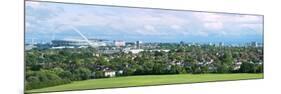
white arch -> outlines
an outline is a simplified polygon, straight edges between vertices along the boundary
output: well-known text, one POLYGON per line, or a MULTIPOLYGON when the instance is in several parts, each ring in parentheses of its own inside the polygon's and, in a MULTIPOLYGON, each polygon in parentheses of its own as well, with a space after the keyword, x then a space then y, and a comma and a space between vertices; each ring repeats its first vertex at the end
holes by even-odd
POLYGON ((99 45, 97 43, 93 43, 89 41, 90 40, 79 31, 81 30, 79 30, 73 26, 71 25, 64 24, 60 25, 54 28, 53 35, 52 36, 52 40, 54 40, 54 35, 56 30, 62 27, 66 27, 65 26, 69 27, 81 36, 91 47, 96 47, 99 45))

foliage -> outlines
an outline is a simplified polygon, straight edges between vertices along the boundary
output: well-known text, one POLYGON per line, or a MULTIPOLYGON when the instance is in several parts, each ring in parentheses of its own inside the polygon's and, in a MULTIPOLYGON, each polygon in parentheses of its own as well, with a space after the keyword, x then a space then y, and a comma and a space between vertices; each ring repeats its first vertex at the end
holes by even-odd
POLYGON ((158 49, 166 49, 170 50, 169 52, 159 51, 147 51, 150 49, 143 49, 146 50, 137 54, 127 53, 122 52, 110 54, 104 54, 97 52, 97 50, 93 48, 83 48, 61 49, 35 49, 29 50, 25 52, 26 74, 25 84, 26 89, 32 89, 46 87, 68 83, 72 81, 77 81, 82 80, 104 78, 104 73, 106 70, 117 71, 122 71, 122 73, 118 73, 117 76, 144 75, 174 74, 186 74, 221 73, 230 73, 234 72, 243 73, 263 73, 263 52, 261 47, 225 47, 203 46, 192 46, 172 44, 167 44, 163 43, 158 45, 158 49), (240 61, 242 64, 238 70, 234 70, 234 69, 240 61))

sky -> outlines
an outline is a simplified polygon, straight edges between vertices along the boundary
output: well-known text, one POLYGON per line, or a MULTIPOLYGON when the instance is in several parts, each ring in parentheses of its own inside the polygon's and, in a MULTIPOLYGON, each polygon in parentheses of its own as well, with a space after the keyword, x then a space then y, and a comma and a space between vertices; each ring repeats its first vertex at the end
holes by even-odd
POLYGON ((25 16, 26 20, 25 24, 26 28, 25 33, 25 38, 27 42, 32 40, 37 41, 42 41, 47 42, 56 39, 83 39, 79 33, 83 34, 86 38, 92 38, 112 40, 116 40, 135 41, 139 40, 145 42, 178 42, 182 41, 191 42, 221 42, 240 43, 256 41, 257 42, 263 42, 263 17, 256 15, 247 15, 235 14, 219 13, 201 12, 187 11, 165 10, 158 9, 136 8, 120 7, 104 6, 92 5, 70 4, 43 2, 36 2, 26 1, 26 12, 25 16))

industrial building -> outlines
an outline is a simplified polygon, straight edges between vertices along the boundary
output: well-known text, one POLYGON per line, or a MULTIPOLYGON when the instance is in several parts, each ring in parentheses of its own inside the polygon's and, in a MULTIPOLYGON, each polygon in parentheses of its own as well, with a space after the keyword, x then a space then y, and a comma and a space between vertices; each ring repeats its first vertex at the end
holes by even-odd
POLYGON ((114 41, 114 45, 118 47, 122 47, 126 45, 125 41, 121 40, 114 40, 113 43, 114 41))
POLYGON ((106 41, 108 40, 96 39, 82 40, 78 40, 72 39, 70 40, 52 40, 51 42, 53 47, 58 47, 69 46, 67 47, 71 46, 76 47, 89 46, 93 46, 97 47, 101 46, 105 46, 107 45, 105 41, 106 41))

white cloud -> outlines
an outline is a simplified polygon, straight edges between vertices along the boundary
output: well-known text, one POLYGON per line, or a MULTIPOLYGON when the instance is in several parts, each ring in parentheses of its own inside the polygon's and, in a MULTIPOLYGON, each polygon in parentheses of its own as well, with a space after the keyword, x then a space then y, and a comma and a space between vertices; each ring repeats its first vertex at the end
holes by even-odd
MULTIPOLYGON (((75 6, 67 7, 63 5, 59 6, 53 6, 43 5, 37 2, 28 2, 27 6, 31 6, 32 8, 48 10, 46 14, 57 14, 54 16, 48 17, 46 21, 42 21, 40 17, 33 17, 38 11, 31 13, 27 16, 28 27, 34 26, 33 27, 48 29, 51 31, 57 26, 63 24, 69 24, 75 27, 80 27, 101 28, 107 27, 107 29, 110 29, 115 32, 135 34, 150 35, 190 35, 207 36, 211 33, 214 34, 235 35, 232 33, 241 33, 240 28, 250 28, 261 32, 261 26, 256 26, 251 23, 262 23, 261 17, 255 16, 246 15, 224 14, 213 13, 195 12, 188 12, 180 11, 174 12, 163 10, 140 9, 130 8, 119 8, 119 9, 108 7, 100 6, 96 6, 92 8, 84 6, 75 6), (28 22, 30 20, 38 23, 32 23, 28 22), (232 32, 236 30, 236 32, 232 32), (65 10, 67 11, 60 11, 65 10)), ((37 32, 49 31, 47 30, 38 30, 37 32)), ((104 32, 102 31, 95 31, 98 32, 104 32)))
POLYGON ((178 30, 182 29, 182 26, 178 25, 171 25, 172 30, 173 29, 178 30))
POLYGON ((204 27, 209 28, 207 29, 218 30, 223 29, 223 25, 222 22, 207 22, 202 24, 204 24, 204 27))
POLYGON ((192 13, 195 17, 204 22, 216 22, 220 21, 225 17, 220 14, 210 13, 199 12, 195 12, 193 13, 192 13))
POLYGON ((152 31, 152 32, 157 31, 154 29, 156 28, 150 25, 145 25, 144 28, 145 30, 152 31))
POLYGON ((240 27, 246 29, 251 29, 249 30, 259 33, 257 34, 262 34, 263 32, 263 25, 261 24, 249 24, 245 23, 247 24, 241 24, 240 27))
POLYGON ((240 15, 238 16, 237 16, 233 19, 230 20, 238 22, 243 23, 262 23, 262 17, 260 16, 244 15, 240 15))
MULTIPOLYGON (((141 12, 135 11, 132 13, 127 13, 130 11, 126 11, 120 12, 120 14, 119 15, 113 14, 101 15, 92 10, 82 10, 84 11, 66 12, 60 13, 59 15, 55 17, 48 20, 48 23, 61 24, 68 24, 72 25, 76 27, 83 26, 87 26, 95 28, 104 27, 106 27, 123 32, 132 33, 138 33, 146 35, 165 35, 165 33, 160 30, 155 28, 156 27, 170 27, 176 32, 184 26, 188 25, 189 21, 185 18, 181 17, 179 17, 176 15, 164 13, 160 13, 156 15, 153 11, 147 12, 141 12)), ((185 33, 187 32, 179 31, 177 32, 181 33, 185 33)))
POLYGON ((141 28, 139 28, 133 31, 134 32, 136 32, 142 35, 158 35, 156 36, 163 35, 167 35, 167 33, 165 32, 161 32, 161 30, 159 30, 155 27, 152 25, 143 25, 143 27, 141 28))
POLYGON ((219 14, 211 13, 195 12, 196 13, 192 13, 195 18, 197 18, 197 22, 198 21, 201 23, 202 27, 203 28, 204 28, 211 31, 212 30, 220 30, 224 28, 224 21, 222 21, 226 18, 223 15, 219 14))
POLYGON ((196 12, 191 14, 197 19, 197 21, 203 26, 201 27, 206 29, 204 30, 208 33, 211 33, 220 36, 238 36, 253 33, 251 34, 255 33, 251 31, 255 31, 257 33, 261 34, 262 30, 262 26, 263 22, 262 16, 249 15, 231 14, 227 14, 209 13, 196 12))
POLYGON ((200 36, 204 36, 205 37, 209 35, 207 32, 201 31, 197 31, 196 33, 192 33, 192 35, 200 36))

